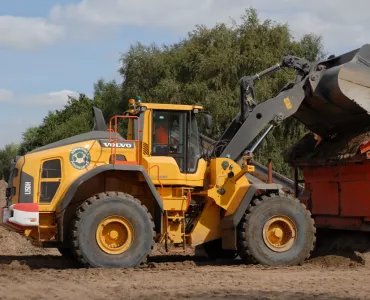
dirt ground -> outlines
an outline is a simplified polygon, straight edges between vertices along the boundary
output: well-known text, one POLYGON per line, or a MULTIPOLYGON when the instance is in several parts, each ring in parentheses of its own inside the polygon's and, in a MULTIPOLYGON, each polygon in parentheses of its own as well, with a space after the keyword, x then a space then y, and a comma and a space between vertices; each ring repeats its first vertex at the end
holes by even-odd
MULTIPOLYGON (((318 254, 302 266, 283 268, 275 268, 241 264, 240 260, 230 261, 212 261, 200 256, 178 255, 163 255, 163 251, 155 249, 151 258, 147 264, 135 269, 81 269, 72 261, 64 260, 56 250, 35 248, 21 236, 0 228, 0 299, 109 299, 258 299, 370 299, 370 261, 370 255, 347 252, 340 255, 327 254, 318 254)), ((335 241, 331 240, 329 245, 335 245, 335 241)))

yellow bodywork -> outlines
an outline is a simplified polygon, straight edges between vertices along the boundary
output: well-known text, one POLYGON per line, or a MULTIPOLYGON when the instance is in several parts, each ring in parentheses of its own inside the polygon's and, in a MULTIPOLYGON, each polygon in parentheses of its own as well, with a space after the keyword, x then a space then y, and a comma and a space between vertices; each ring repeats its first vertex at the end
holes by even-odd
MULTIPOLYGON (((40 216, 40 223, 39 228, 26 230, 25 235, 33 239, 35 243, 41 245, 45 242, 56 241, 60 238, 58 231, 56 211, 62 200, 73 184, 82 176, 98 167, 112 163, 112 154, 125 156, 128 162, 140 165, 144 167, 163 201, 164 212, 163 217, 164 230, 163 234, 157 237, 159 242, 165 242, 165 235, 168 243, 195 246, 221 237, 220 216, 222 211, 226 216, 234 213, 251 185, 243 174, 252 171, 251 166, 241 167, 235 162, 227 158, 216 158, 206 162, 203 158, 199 159, 196 171, 192 173, 181 173, 174 157, 166 156, 151 156, 152 134, 152 116, 153 110, 189 111, 202 110, 202 106, 155 104, 142 103, 127 111, 134 116, 141 112, 143 126, 140 130, 140 139, 136 136, 133 118, 129 120, 127 139, 133 142, 135 147, 131 149, 125 148, 105 148, 96 140, 88 140, 40 151, 28 153, 18 161, 16 167, 34 178, 34 185, 33 202, 39 204, 40 216), (193 227, 190 232, 185 232, 185 216, 192 198, 205 203, 204 209, 195 221, 193 227), (77 148, 86 149, 90 155, 90 162, 85 168, 77 169, 71 164, 71 151, 77 148), (41 178, 43 163, 54 159, 60 160, 61 168, 60 178, 41 178), (41 186, 43 182, 54 182, 59 185, 56 192, 50 202, 46 203, 40 202, 41 186)), ((77 190, 72 203, 77 204, 97 193, 107 191, 115 191, 126 192, 139 199, 153 215, 154 205, 154 200, 147 191, 145 179, 141 176, 132 176, 126 172, 107 172, 91 179, 77 190)), ((113 229, 109 232, 103 230, 97 231, 97 239, 101 248, 108 253, 119 252, 127 246, 133 233, 129 225, 123 220, 106 220, 113 229), (111 250, 109 242, 103 242, 105 235, 108 240, 111 235, 118 239, 118 250, 111 250)), ((20 174, 12 180, 15 187, 20 187, 20 174)), ((12 197, 12 204, 19 203, 19 192, 12 197)), ((111 142, 115 136, 113 132, 111 142)))

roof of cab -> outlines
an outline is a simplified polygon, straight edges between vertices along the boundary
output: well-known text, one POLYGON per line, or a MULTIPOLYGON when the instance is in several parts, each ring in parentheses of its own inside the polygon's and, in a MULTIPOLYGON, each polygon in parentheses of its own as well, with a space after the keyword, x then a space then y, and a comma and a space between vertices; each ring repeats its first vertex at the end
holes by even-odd
POLYGON ((181 110, 190 111, 194 109, 197 109, 202 110, 203 108, 202 106, 196 105, 191 105, 173 104, 169 104, 151 103, 141 103, 140 106, 143 106, 148 108, 149 109, 154 109, 173 110, 181 110))

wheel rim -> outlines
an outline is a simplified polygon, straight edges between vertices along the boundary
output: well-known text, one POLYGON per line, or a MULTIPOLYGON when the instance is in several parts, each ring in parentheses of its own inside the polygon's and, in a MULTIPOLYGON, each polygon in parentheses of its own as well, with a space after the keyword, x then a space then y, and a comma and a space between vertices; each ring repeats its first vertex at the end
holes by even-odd
POLYGON ((110 216, 102 221, 98 226, 96 233, 96 239, 99 246, 103 251, 109 254, 121 254, 129 249, 133 242, 134 232, 133 228, 130 222, 126 219, 120 216, 110 216))
POLYGON ((267 221, 264 226, 263 231, 263 238, 266 245, 272 250, 278 252, 283 252, 289 250, 294 244, 296 240, 296 226, 294 222, 289 218, 285 216, 274 216, 267 221))

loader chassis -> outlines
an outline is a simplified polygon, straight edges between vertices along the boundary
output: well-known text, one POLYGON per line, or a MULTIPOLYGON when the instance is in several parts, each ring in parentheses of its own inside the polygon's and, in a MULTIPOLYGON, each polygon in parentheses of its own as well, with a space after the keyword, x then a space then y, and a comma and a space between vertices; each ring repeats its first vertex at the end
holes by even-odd
MULTIPOLYGON (((280 186, 275 184, 256 185, 249 182, 245 174, 253 170, 246 156, 241 166, 229 157, 211 157, 203 155, 196 121, 201 115, 201 106, 147 104, 135 102, 125 115, 112 117, 108 131, 101 124, 101 112, 95 109, 95 129, 90 133, 77 136, 48 145, 17 158, 12 169, 8 192, 8 206, 2 210, 3 225, 24 234, 37 246, 58 248, 62 254, 73 257, 85 266, 100 267, 133 267, 143 262, 152 249, 154 242, 163 244, 168 251, 179 249, 184 250, 188 246, 204 248, 210 257, 220 257, 242 255, 247 261, 247 253, 252 249, 257 260, 267 264, 295 264, 304 260, 309 254, 314 243, 314 228, 310 221, 311 230, 296 232, 296 227, 310 219, 308 211, 303 207, 298 208, 304 218, 294 220, 288 238, 284 239, 284 223, 277 219, 264 229, 264 223, 258 223, 257 231, 266 230, 265 239, 261 236, 253 237, 253 232, 246 232, 246 214, 252 214, 253 208, 263 201, 263 195, 274 200, 265 202, 263 210, 273 216, 279 212, 268 203, 283 201, 283 206, 294 202, 281 194, 280 186), (267 247, 268 241, 272 246, 283 242, 287 244, 304 237, 306 243, 294 243, 287 251, 291 251, 291 255, 275 256, 276 251, 267 247), (164 130, 168 130, 166 143, 157 142, 156 133, 164 130), (264 256, 256 250, 262 243, 269 254, 264 256), (126 130, 125 140, 119 133, 126 130), (248 243, 253 240, 258 247, 248 243), (120 121, 124 122, 126 127, 121 126, 120 121), (169 124, 170 120, 177 125, 169 124)), ((293 210, 284 213, 294 214, 293 210)))
MULTIPOLYGON (((308 258, 315 244, 315 226, 308 208, 296 199, 283 193, 282 186, 275 184, 260 184, 248 181, 246 174, 255 171, 251 161, 254 151, 271 130, 289 117, 295 117, 322 138, 346 131, 356 130, 370 124, 366 83, 369 79, 370 45, 328 60, 314 63, 292 56, 284 57, 283 62, 256 75, 242 78, 240 85, 240 111, 218 141, 206 149, 202 149, 196 121, 203 115, 202 106, 141 103, 140 99, 129 99, 129 108, 124 114, 112 117, 107 128, 101 111, 94 108, 94 127, 92 131, 44 146, 16 159, 12 165, 6 205, 1 211, 1 225, 23 234, 38 246, 58 248, 63 255, 72 256, 85 266, 98 267, 134 267, 145 261, 155 242, 163 244, 168 252, 175 248, 185 250, 187 246, 202 247, 211 257, 234 257, 238 255, 244 260, 269 265, 298 265, 308 258), (282 68, 296 69, 296 80, 284 86, 277 96, 257 105, 253 82, 282 68)), ((210 126, 209 118, 204 114, 205 125, 210 126)))

